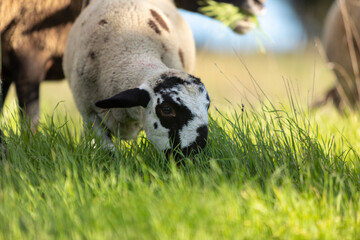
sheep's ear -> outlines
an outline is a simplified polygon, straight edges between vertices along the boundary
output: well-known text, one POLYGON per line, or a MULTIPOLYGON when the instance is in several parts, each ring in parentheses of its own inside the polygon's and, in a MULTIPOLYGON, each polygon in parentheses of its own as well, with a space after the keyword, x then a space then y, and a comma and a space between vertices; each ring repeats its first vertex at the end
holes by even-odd
POLYGON ((122 92, 110 98, 99 101, 95 103, 96 106, 102 108, 126 108, 138 106, 141 106, 145 108, 148 104, 150 100, 150 94, 145 90, 137 88, 133 88, 135 89, 130 89, 122 92))

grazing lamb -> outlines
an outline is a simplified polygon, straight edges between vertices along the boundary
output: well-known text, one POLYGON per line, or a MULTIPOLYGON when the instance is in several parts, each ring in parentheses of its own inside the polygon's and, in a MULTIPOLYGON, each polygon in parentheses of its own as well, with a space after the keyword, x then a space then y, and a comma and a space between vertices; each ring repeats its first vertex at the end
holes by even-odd
POLYGON ((359 73, 360 69, 360 0, 343 0, 341 1, 335 1, 328 13, 325 23, 323 42, 326 54, 329 62, 329 66, 333 69, 336 75, 338 85, 331 89, 322 103, 326 102, 328 99, 332 99, 336 107, 340 110, 343 108, 344 103, 355 109, 359 110, 360 104, 360 97, 359 93, 360 87, 360 77, 359 73))
MULTIPOLYGON (((2 82, 3 93, 2 100, 4 101, 11 83, 15 84, 19 105, 24 111, 27 118, 31 120, 32 126, 36 127, 39 117, 39 88, 40 84, 44 79, 51 80, 56 80, 63 79, 64 76, 61 65, 66 40, 70 29, 73 22, 83 8, 87 6, 91 0, 0 0, 0 32, 2 45, 3 61, 1 62, 3 69, 3 84, 2 82)), ((225 2, 231 3, 242 8, 251 13, 258 14, 263 7, 262 3, 265 0, 225 0, 225 2)), ((191 2, 197 2, 197 0, 190 1, 186 0, 175 0, 177 6, 192 11, 198 11, 198 5, 188 4, 191 2)), ((247 24, 244 23, 245 28, 248 29, 247 24)))
POLYGON ((179 147, 185 154, 205 147, 208 133, 208 111, 210 100, 202 81, 187 73, 193 71, 195 59, 195 47, 191 31, 180 15, 172 1, 168 0, 93 0, 83 11, 75 22, 69 34, 65 51, 63 66, 65 75, 69 81, 75 102, 86 123, 91 123, 108 144, 112 145, 109 132, 123 139, 131 139, 136 137, 141 129, 145 130, 147 138, 160 150, 170 150, 174 147, 179 147))

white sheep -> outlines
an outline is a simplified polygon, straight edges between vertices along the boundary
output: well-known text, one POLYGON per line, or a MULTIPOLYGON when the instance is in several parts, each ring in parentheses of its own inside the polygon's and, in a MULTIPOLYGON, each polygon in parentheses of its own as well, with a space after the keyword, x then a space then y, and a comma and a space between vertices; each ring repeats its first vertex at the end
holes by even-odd
POLYGON ((160 150, 170 150, 177 146, 185 153, 205 147, 208 133, 208 109, 210 102, 209 96, 202 82, 186 72, 193 72, 195 60, 195 48, 192 33, 171 0, 94 0, 80 15, 73 25, 68 38, 63 63, 64 73, 68 80, 77 106, 85 121, 92 124, 107 142, 112 145, 107 131, 123 139, 131 139, 136 137, 141 129, 145 130, 147 138, 160 150))

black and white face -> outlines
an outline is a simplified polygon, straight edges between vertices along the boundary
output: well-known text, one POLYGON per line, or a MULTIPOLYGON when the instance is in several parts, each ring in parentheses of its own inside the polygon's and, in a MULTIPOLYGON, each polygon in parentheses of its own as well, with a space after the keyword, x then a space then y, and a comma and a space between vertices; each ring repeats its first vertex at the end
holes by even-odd
POLYGON ((145 109, 144 122, 143 126, 147 137, 160 151, 172 151, 175 147, 178 148, 186 155, 192 152, 196 152, 205 147, 206 145, 208 133, 208 111, 210 103, 210 98, 204 85, 199 79, 187 74, 186 79, 170 75, 163 74, 153 88, 145 84, 137 88, 126 90, 110 98, 97 102, 96 106, 102 108, 127 108, 141 106, 145 109))
POLYGON ((152 101, 146 109, 145 123, 144 127, 147 137, 158 149, 168 151, 178 146, 185 155, 191 152, 196 152, 206 146, 208 131, 208 110, 210 103, 210 99, 204 85, 199 79, 189 75, 187 79, 171 76, 162 75, 162 81, 155 86, 153 90, 152 101))

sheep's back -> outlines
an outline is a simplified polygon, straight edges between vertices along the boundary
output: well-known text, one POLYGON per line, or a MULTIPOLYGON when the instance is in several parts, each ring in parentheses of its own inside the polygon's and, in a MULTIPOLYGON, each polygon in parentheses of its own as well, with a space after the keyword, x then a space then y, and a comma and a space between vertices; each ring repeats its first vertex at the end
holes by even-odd
POLYGON ((105 1, 95 0, 86 8, 75 22, 70 32, 64 57, 64 72, 69 81, 75 100, 80 111, 84 114, 89 111, 96 101, 106 98, 121 91, 141 85, 144 80, 136 65, 139 60, 149 61, 153 59, 161 61, 168 67, 190 72, 194 69, 195 55, 194 41, 190 30, 172 3, 168 0, 111 0, 105 1))
POLYGON ((20 50, 27 51, 23 49, 33 50, 35 48, 44 52, 48 52, 54 55, 61 57, 64 50, 67 34, 69 31, 72 23, 77 15, 79 14, 80 8, 74 9, 70 5, 71 1, 81 3, 82 0, 0 0, 0 30, 4 44, 4 48, 7 50, 11 49, 16 51, 20 50))

